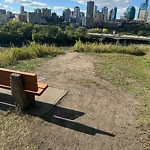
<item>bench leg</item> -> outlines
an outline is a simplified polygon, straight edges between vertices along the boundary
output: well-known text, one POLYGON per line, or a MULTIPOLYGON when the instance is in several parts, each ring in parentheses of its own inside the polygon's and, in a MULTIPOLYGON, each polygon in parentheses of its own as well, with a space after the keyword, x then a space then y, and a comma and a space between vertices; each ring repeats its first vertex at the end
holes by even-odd
POLYGON ((31 94, 27 93, 25 93, 23 87, 22 82, 22 78, 20 74, 12 73, 10 77, 11 89, 12 96, 14 97, 16 101, 16 105, 17 109, 22 111, 23 110, 27 109, 30 106, 35 103, 35 96, 31 94))

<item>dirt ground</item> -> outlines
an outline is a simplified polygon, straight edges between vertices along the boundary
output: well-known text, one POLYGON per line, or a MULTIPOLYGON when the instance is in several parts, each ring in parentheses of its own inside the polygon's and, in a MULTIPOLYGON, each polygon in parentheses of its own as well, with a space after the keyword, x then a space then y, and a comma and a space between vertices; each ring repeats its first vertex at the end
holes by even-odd
POLYGON ((34 117, 30 120, 34 121, 34 124, 32 124, 32 131, 30 135, 29 140, 26 144, 30 147, 26 148, 21 146, 15 149, 31 149, 52 150, 120 150, 140 150, 142 145, 141 140, 140 134, 141 130, 137 127, 135 122, 138 114, 139 102, 130 95, 129 95, 119 88, 113 85, 109 82, 97 77, 94 70, 94 63, 99 60, 91 55, 86 54, 74 53, 67 53, 67 54, 59 56, 53 59, 47 61, 43 63, 38 71, 35 72, 38 74, 39 79, 49 84, 49 86, 68 90, 68 94, 61 100, 53 110, 41 117, 34 117), (33 119, 36 118, 36 121, 33 119))

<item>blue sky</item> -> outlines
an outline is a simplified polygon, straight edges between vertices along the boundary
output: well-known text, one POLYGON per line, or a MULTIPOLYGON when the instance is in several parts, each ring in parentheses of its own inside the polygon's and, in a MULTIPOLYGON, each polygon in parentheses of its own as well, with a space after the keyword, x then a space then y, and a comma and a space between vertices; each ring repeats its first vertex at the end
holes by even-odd
MULTIPOLYGON (((62 12, 65 8, 69 8, 72 9, 76 6, 79 6, 81 10, 85 12, 86 10, 86 4, 88 0, 0 0, 0 9, 5 9, 8 11, 17 12, 17 14, 20 10, 20 6, 23 5, 24 5, 26 11, 32 11, 36 8, 45 8, 45 7, 49 8, 54 12, 58 13, 60 16, 62 13, 62 12)), ((98 10, 102 11, 101 10, 101 9, 103 6, 107 6, 110 9, 116 6, 118 9, 118 17, 123 14, 128 6, 135 6, 137 10, 137 13, 141 2, 145 1, 143 0, 94 0, 95 4, 98 5, 98 10)))

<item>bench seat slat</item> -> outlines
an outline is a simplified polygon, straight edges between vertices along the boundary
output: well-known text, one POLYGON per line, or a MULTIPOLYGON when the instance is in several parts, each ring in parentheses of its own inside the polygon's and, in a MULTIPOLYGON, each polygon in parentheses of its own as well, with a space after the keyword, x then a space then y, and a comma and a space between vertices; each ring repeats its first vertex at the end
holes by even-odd
MULTIPOLYGON (((31 90, 36 92, 37 90, 38 92, 38 87, 37 83, 33 83, 35 84, 31 83, 25 82, 23 84, 23 88, 26 90, 31 90)), ((1 85, 10 86, 10 80, 9 80, 5 78, 0 78, 0 83, 1 85)))
POLYGON ((18 71, 6 69, 7 70, 0 68, 0 78, 3 79, 4 78, 9 80, 12 73, 17 73, 22 75, 22 78, 24 82, 35 83, 37 83, 37 75, 32 73, 26 73, 18 71))
MULTIPOLYGON (((48 88, 48 84, 42 83, 38 83, 38 91, 36 92, 28 90, 23 90, 26 92, 32 93, 33 94, 39 96, 48 88)), ((11 87, 9 86, 1 85, 0 83, 0 88, 9 89, 10 91, 11 87)))

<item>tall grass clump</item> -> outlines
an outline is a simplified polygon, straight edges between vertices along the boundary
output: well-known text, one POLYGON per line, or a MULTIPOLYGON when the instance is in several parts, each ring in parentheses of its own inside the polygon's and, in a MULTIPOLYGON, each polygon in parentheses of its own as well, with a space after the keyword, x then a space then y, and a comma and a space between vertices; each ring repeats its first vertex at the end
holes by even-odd
POLYGON ((6 50, 6 51, 1 53, 0 56, 0 67, 3 67, 9 65, 13 65, 17 63, 18 61, 23 60, 32 59, 36 58, 45 57, 49 56, 54 57, 60 54, 63 54, 64 52, 53 45, 50 46, 46 45, 42 45, 34 43, 32 43, 27 47, 17 48, 13 48, 13 46, 10 50, 6 50))
POLYGON ((79 40, 78 42, 77 40, 73 48, 73 51, 80 52, 84 52, 101 53, 114 53, 129 54, 133 55, 140 56, 147 54, 148 51, 150 51, 150 47, 147 45, 130 45, 126 46, 118 45, 108 44, 88 43, 81 43, 83 42, 79 40))

